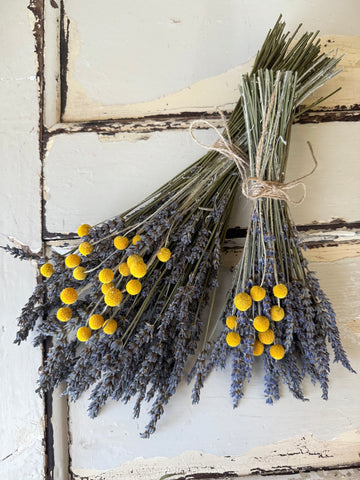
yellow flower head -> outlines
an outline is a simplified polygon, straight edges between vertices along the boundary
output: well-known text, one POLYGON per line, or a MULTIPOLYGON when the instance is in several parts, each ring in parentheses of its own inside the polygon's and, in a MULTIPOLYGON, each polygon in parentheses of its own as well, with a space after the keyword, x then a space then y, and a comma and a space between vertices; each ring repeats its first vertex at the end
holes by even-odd
POLYGON ((63 321, 61 322, 66 322, 71 319, 72 315, 72 310, 68 307, 63 307, 58 309, 56 315, 58 320, 63 321))
POLYGON ((96 330, 102 328, 104 324, 104 318, 99 314, 93 314, 89 319, 89 326, 92 330, 96 330))
POLYGON ((285 350, 283 346, 279 344, 275 344, 270 347, 269 352, 272 358, 273 358, 276 360, 280 360, 284 357, 285 353, 285 350))
POLYGON ((72 269, 73 268, 77 267, 81 262, 81 258, 76 254, 69 254, 65 259, 65 264, 67 267, 72 269))
POLYGON ((267 317, 263 316, 256 316, 254 319, 253 324, 254 328, 259 332, 265 332, 268 330, 270 323, 267 317))
POLYGON ((120 304, 123 298, 123 295, 121 291, 116 288, 111 288, 105 295, 104 300, 107 305, 111 307, 114 307, 120 304))
POLYGON ((158 251, 157 256, 158 260, 162 262, 166 262, 170 259, 171 255, 171 251, 168 248, 164 247, 158 251))
POLYGON ((266 290, 263 288, 259 286, 253 286, 250 290, 250 294, 253 300, 258 302, 264 299, 266 295, 266 290))
POLYGON ((287 295, 287 287, 283 284, 278 284, 273 287, 273 292, 274 296, 280 299, 282 299, 286 297, 287 295))
POLYGON ((261 341, 255 340, 254 344, 253 353, 254 356, 259 356, 263 353, 264 349, 264 345, 260 342, 261 341))
POLYGON ((237 309, 241 311, 245 311, 249 309, 252 305, 252 301, 251 297, 247 294, 242 292, 237 294, 234 299, 234 304, 237 309))
POLYGON ((70 287, 66 287, 68 288, 63 289, 61 293, 60 294, 60 298, 63 303, 68 304, 72 304, 76 302, 78 297, 77 291, 74 288, 70 287))
POLYGON ((274 333, 272 330, 268 329, 267 331, 258 333, 258 337, 260 341, 261 342, 266 345, 270 345, 273 343, 274 339, 275 338, 274 333))
POLYGON ((239 334, 235 332, 232 331, 227 334, 226 339, 227 344, 231 347, 235 347, 239 345, 240 344, 241 338, 239 334))
POLYGON ((139 280, 132 279, 126 284, 126 288, 127 292, 131 295, 137 295, 141 290, 142 286, 139 280))
POLYGON ((129 241, 127 237, 125 236, 116 236, 113 241, 115 248, 119 250, 123 250, 127 248, 129 244, 129 241))
POLYGON ((88 235, 91 228, 91 226, 87 224, 83 224, 78 227, 77 232, 78 236, 81 237, 88 235))
POLYGON ((94 249, 93 245, 88 242, 82 242, 79 246, 78 248, 80 253, 84 256, 86 256, 92 253, 93 249, 94 249))
POLYGON ((50 263, 46 263, 41 266, 40 271, 41 275, 45 277, 51 277, 54 272, 54 269, 52 264, 50 263))
POLYGON ((91 336, 91 331, 89 327, 83 326, 84 327, 80 327, 77 331, 77 336, 78 340, 82 342, 86 342, 91 336))
POLYGON ((117 323, 114 319, 110 319, 106 321, 103 327, 103 330, 105 334, 111 335, 116 331, 117 327, 117 323))
POLYGON ((285 314, 284 310, 282 307, 276 306, 272 306, 270 310, 270 316, 271 320, 276 321, 280 321, 284 318, 285 314))
POLYGON ((144 277, 147 272, 147 269, 145 263, 142 261, 138 261, 136 262, 132 262, 131 266, 130 267, 130 274, 136 278, 140 278, 144 277))
POLYGON ((118 268, 120 274, 125 277, 129 275, 130 275, 130 269, 127 263, 128 262, 124 262, 120 264, 118 268))
POLYGON ((103 284, 101 288, 102 293, 105 295, 113 288, 114 288, 114 283, 106 283, 108 284, 103 284))
POLYGON ((228 328, 232 330, 233 329, 235 328, 236 324, 237 317, 233 315, 234 316, 228 316, 226 319, 226 324, 228 328))
POLYGON ((132 264, 136 262, 143 261, 142 257, 140 255, 132 254, 134 255, 130 255, 127 259, 127 264, 130 268, 132 264))
POLYGON ((135 245, 140 241, 141 241, 141 236, 139 235, 135 235, 132 240, 132 244, 135 245))
POLYGON ((105 268, 100 271, 98 277, 100 282, 106 284, 112 282, 112 281, 114 277, 114 273, 111 269, 105 268))
POLYGON ((84 267, 78 266, 80 267, 76 267, 73 271, 73 276, 76 280, 80 280, 80 281, 85 279, 87 275, 86 270, 86 268, 84 267))

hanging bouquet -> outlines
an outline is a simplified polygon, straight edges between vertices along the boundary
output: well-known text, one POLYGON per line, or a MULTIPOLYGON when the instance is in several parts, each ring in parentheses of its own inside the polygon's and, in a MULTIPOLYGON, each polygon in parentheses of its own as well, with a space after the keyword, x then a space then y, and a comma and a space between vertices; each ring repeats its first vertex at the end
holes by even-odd
MULTIPOLYGON (((286 384, 295 397, 305 401, 301 386, 304 377, 307 373, 314 384, 318 382, 322 390, 322 398, 327 399, 330 364, 327 341, 331 344, 334 354, 334 360, 353 372, 342 346, 332 306, 322 290, 314 273, 309 270, 296 229, 290 218, 289 203, 302 203, 306 193, 297 202, 291 199, 291 190, 299 185, 306 189, 300 178, 290 183, 284 183, 291 127, 297 106, 301 103, 304 90, 298 86, 301 79, 296 72, 286 71, 261 70, 251 76, 244 75, 242 80, 243 108, 246 125, 249 166, 249 176, 242 184, 243 194, 252 201, 250 220, 243 253, 234 273, 232 287, 219 321, 225 326, 215 342, 207 341, 188 379, 196 378, 193 393, 193 402, 198 404, 204 381, 214 367, 224 368, 228 357, 232 355, 231 395, 235 408, 243 395, 244 383, 252 376, 252 368, 257 357, 262 357, 265 373, 265 395, 267 404, 279 399, 279 382, 286 384)), ((315 167, 307 176, 313 172, 317 163, 309 143, 315 167)))
MULTIPOLYGON (((175 392, 189 357, 196 352, 204 324, 201 314, 217 284, 220 255, 236 192, 246 176, 248 166, 253 170, 253 144, 249 140, 249 119, 241 97, 226 126, 223 136, 209 152, 139 204, 118 216, 94 226, 83 224, 78 229, 79 245, 63 254, 52 251, 51 261, 40 260, 39 265, 44 281, 38 285, 22 311, 16 343, 26 340, 31 330, 35 330, 34 346, 38 346, 51 337, 53 342, 48 350, 40 375, 38 392, 43 393, 65 383, 65 393, 74 401, 86 390, 93 386, 90 396, 89 415, 93 418, 108 398, 126 402, 135 397, 134 417, 138 417, 143 400, 152 401, 150 421, 142 435, 147 437, 154 432, 165 405, 175 392)), ((303 99, 335 74, 339 59, 321 53, 316 34, 305 34, 295 43, 294 35, 284 34, 285 25, 280 19, 268 35, 256 58, 253 73, 267 69, 288 71, 297 79, 293 86, 293 96, 299 105, 303 99)), ((253 357, 254 335, 245 336, 237 319, 232 332, 233 343, 240 333, 253 357)), ((215 349, 221 349, 221 358, 225 358, 231 348, 223 340, 215 343, 215 349)), ((33 255, 16 248, 6 247, 13 255, 33 259, 33 255)), ((243 292, 253 282, 263 289, 265 284, 259 277, 248 277, 243 292)), ((262 210, 254 209, 253 220, 258 215, 258 222, 266 232, 262 210)), ((259 267, 264 256, 257 258, 253 240, 249 240, 252 249, 251 266, 258 259, 259 267)), ((204 362, 198 362, 196 367, 197 389, 201 378, 204 362)), ((262 244, 268 255, 270 233, 265 233, 262 244)), ((277 278, 286 285, 290 280, 278 268, 277 278)), ((280 157, 285 150, 282 142, 276 142, 280 157)), ((291 106, 290 123, 295 117, 295 109, 291 106)), ((289 124, 285 132, 281 130, 284 139, 288 139, 289 124)), ((272 258, 266 257, 267 270, 272 258)), ((236 286, 241 275, 237 269, 236 286)), ((273 161, 270 168, 278 168, 273 161)), ((243 349, 236 349, 244 356, 243 349)))

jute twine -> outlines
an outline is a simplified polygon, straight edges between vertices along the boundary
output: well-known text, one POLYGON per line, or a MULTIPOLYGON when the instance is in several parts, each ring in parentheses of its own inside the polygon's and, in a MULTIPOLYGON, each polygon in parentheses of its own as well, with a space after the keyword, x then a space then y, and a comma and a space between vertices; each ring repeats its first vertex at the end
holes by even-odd
POLYGON ((280 200, 296 205, 300 205, 306 199, 306 186, 302 180, 312 175, 317 168, 318 164, 313 151, 311 143, 307 141, 314 164, 313 169, 308 173, 288 183, 265 180, 260 177, 260 170, 262 150, 265 135, 269 116, 265 120, 262 133, 257 150, 255 165, 256 165, 256 176, 247 177, 246 173, 249 162, 247 154, 240 148, 232 142, 227 123, 222 112, 218 110, 223 123, 227 138, 211 123, 206 120, 194 120, 190 126, 190 134, 195 143, 208 150, 217 152, 225 157, 234 161, 239 171, 242 181, 242 192, 244 196, 252 200, 263 198, 268 198, 280 200), (215 131, 218 137, 215 143, 209 146, 200 142, 194 135, 194 128, 201 124, 206 125, 215 131), (296 201, 290 198, 289 191, 299 186, 302 187, 303 191, 302 197, 296 201))
POLYGON ((246 170, 249 163, 247 154, 239 147, 232 142, 230 132, 224 115, 218 108, 217 110, 222 120, 223 126, 226 133, 226 139, 217 127, 208 121, 201 119, 193 121, 190 125, 189 132, 194 142, 207 150, 217 152, 227 158, 233 160, 238 169, 242 179, 246 179, 246 170), (201 125, 199 124, 206 125, 217 133, 218 138, 213 145, 207 145, 200 142, 194 135, 194 128, 198 127, 201 125))

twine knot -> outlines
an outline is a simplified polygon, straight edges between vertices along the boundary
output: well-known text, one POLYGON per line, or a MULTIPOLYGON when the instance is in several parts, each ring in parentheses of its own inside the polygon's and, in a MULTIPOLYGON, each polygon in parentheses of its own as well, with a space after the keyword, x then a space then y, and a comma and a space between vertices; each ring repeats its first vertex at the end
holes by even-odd
POLYGON ((233 160, 238 169, 242 179, 246 178, 246 169, 248 165, 248 156, 242 149, 232 142, 230 132, 224 115, 218 108, 217 110, 223 123, 227 138, 221 133, 217 127, 208 121, 203 119, 196 120, 191 123, 189 130, 189 132, 194 142, 207 150, 218 152, 223 156, 232 160, 233 160), (210 146, 202 143, 194 136, 194 128, 199 126, 201 124, 206 125, 211 129, 215 131, 218 137, 216 141, 210 146))
POLYGON ((254 200, 261 198, 269 198, 281 200, 297 205, 301 204, 304 200, 306 195, 306 187, 304 183, 296 180, 289 183, 285 183, 274 181, 268 181, 255 177, 249 177, 242 183, 242 191, 245 197, 254 200), (291 199, 287 191, 297 186, 303 186, 303 193, 301 198, 297 201, 291 199))
MULTIPOLYGON (((206 120, 196 120, 191 123, 189 131, 192 138, 197 144, 210 151, 215 151, 227 158, 233 160, 237 167, 243 181, 242 186, 242 192, 246 198, 253 200, 261 198, 270 198, 285 201, 294 205, 299 205, 306 199, 306 185, 301 181, 314 173, 318 165, 310 142, 307 141, 314 164, 313 169, 307 174, 287 183, 276 181, 266 180, 256 176, 250 177, 246 177, 246 170, 249 164, 249 160, 247 155, 242 149, 232 142, 228 126, 223 114, 218 108, 217 110, 223 122, 227 138, 211 123, 206 120), (200 142, 195 136, 193 130, 201 123, 206 125, 217 133, 218 138, 213 144, 209 146, 200 142), (299 186, 302 187, 303 191, 301 198, 296 201, 290 198, 289 191, 299 186)), ((259 175, 261 155, 268 118, 267 117, 259 143, 256 158, 256 173, 259 175)))
POLYGON ((306 185, 301 181, 314 173, 318 165, 318 163, 316 159, 310 141, 307 142, 314 162, 314 167, 309 173, 290 182, 286 183, 275 181, 266 180, 256 177, 249 177, 244 180, 242 186, 242 191, 245 197, 254 200, 261 198, 271 198, 285 201, 294 205, 299 205, 306 199, 306 185), (303 192, 302 197, 296 201, 291 199, 288 191, 298 186, 302 186, 303 192))

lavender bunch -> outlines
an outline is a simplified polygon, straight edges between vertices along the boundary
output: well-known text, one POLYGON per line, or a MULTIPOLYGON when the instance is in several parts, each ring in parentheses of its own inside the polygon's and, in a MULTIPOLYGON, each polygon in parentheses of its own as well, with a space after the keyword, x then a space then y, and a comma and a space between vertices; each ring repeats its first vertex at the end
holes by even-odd
POLYGON ((253 365, 257 357, 262 358, 265 372, 265 392, 266 402, 271 404, 279 398, 279 383, 285 383, 296 398, 305 400, 301 385, 304 376, 308 375, 313 383, 319 383, 322 391, 322 398, 327 399, 330 367, 330 356, 326 345, 329 341, 334 353, 334 360, 353 372, 341 343, 333 309, 330 302, 322 290, 314 272, 310 271, 295 227, 290 219, 289 204, 292 200, 289 191, 300 184, 300 180, 284 184, 291 125, 298 105, 304 95, 313 89, 311 82, 302 88, 298 88, 299 76, 296 72, 260 71, 256 75, 243 77, 242 86, 247 135, 250 176, 243 184, 243 193, 253 201, 249 227, 242 257, 234 273, 232 287, 220 319, 224 327, 217 339, 206 344, 189 376, 189 380, 194 377, 193 401, 197 404, 204 381, 214 367, 224 368, 228 358, 232 356, 231 395, 235 408, 243 395, 244 384, 251 379, 253 365))
MULTIPOLYGON (((152 401, 150 421, 143 434, 145 438, 153 433, 167 403, 176 390, 189 356, 195 353, 204 324, 201 314, 216 285, 221 252, 229 217, 240 180, 234 161, 212 150, 140 203, 120 215, 94 226, 83 224, 78 229, 79 245, 62 255, 53 250, 51 261, 41 260, 39 264, 45 282, 38 286, 21 314, 16 342, 24 341, 31 330, 35 330, 35 346, 52 337, 53 345, 49 348, 39 379, 39 393, 51 390, 62 382, 66 385, 65 393, 74 401, 91 386, 89 415, 94 418, 108 398, 125 401, 137 397, 133 416, 138 417, 143 401, 152 401)), ((280 19, 268 35, 255 60, 254 73, 262 68, 297 69, 300 76, 296 84, 298 99, 306 88, 315 88, 336 73, 338 59, 321 53, 317 34, 307 33, 293 43, 295 34, 284 33, 285 24, 280 19)), ((249 147, 243 105, 240 99, 229 119, 224 137, 230 144, 238 147, 238 151, 247 152, 249 147)), ((244 358, 252 349, 254 334, 249 320, 244 318, 244 335, 248 337, 245 352, 241 351, 234 362, 234 370, 239 373, 244 365, 248 376, 250 371, 244 358)), ((212 362, 225 362, 230 347, 222 348, 215 357, 206 346, 198 381, 206 375, 206 359, 209 354, 212 362)), ((239 380, 234 390, 239 397, 241 384, 239 380)))

